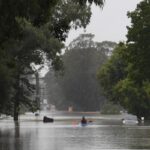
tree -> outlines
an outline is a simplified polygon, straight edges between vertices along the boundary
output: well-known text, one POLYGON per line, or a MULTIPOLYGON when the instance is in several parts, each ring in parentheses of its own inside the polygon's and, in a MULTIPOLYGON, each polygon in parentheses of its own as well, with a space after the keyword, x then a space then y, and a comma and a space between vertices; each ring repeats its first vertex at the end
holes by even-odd
MULTIPOLYGON (((107 57, 106 52, 109 50, 102 44, 105 42, 99 43, 97 43, 93 41, 93 39, 94 35, 90 34, 81 34, 81 35, 71 42, 69 46, 66 50, 64 55, 62 57, 63 62, 64 66, 64 72, 63 76, 57 76, 56 80, 57 86, 57 90, 53 94, 57 91, 57 95, 59 95, 58 91, 58 86, 60 90, 61 88, 61 93, 63 93, 63 100, 62 102, 63 107, 60 107, 60 103, 58 103, 57 97, 55 97, 53 102, 56 106, 57 107, 61 109, 63 108, 64 110, 64 106, 63 104, 65 104, 65 109, 69 106, 73 106, 76 110, 92 111, 99 110, 104 100, 105 99, 103 95, 98 93, 102 90, 101 89, 98 85, 96 79, 96 73, 98 68, 106 61, 107 57)), ((47 80, 48 86, 52 86, 52 82, 48 81, 47 80)), ((47 74, 49 76, 50 74, 51 73, 47 74)))
POLYGON ((119 101, 119 96, 114 94, 115 87, 118 82, 126 77, 127 73, 125 69, 127 67, 127 63, 125 59, 124 58, 126 49, 126 45, 124 43, 120 43, 114 50, 111 56, 107 61, 99 70, 97 74, 98 81, 99 81, 101 86, 103 87, 105 95, 110 101, 114 101, 115 102, 119 101))
MULTIPOLYGON (((32 91, 29 85, 27 80, 22 84, 23 80, 27 78, 27 74, 31 73, 32 69, 30 65, 33 61, 36 64, 41 64, 43 61, 42 57, 42 53, 46 54, 47 58, 51 59, 52 62, 58 70, 59 64, 59 58, 57 54, 61 52, 61 49, 63 45, 61 41, 65 40, 67 34, 72 25, 76 25, 76 27, 84 26, 84 27, 88 24, 90 16, 90 5, 87 4, 87 1, 79 1, 81 0, 73 1, 68 0, 64 2, 60 0, 51 0, 53 1, 45 0, 22 1, 10 0, 2 0, 0 3, 0 14, 1 12, 0 21, 0 49, 3 54, 4 58, 2 58, 3 63, 0 71, 3 79, 5 74, 7 74, 6 82, 2 82, 4 88, 9 82, 10 86, 9 91, 9 97, 5 97, 8 101, 9 104, 14 103, 14 119, 18 121, 19 108, 23 101, 21 99, 22 88, 27 90, 27 88, 32 91), (66 8, 71 12, 65 15, 66 11, 60 8, 66 8), (70 5, 77 6, 75 9, 69 9, 70 5), (74 13, 75 17, 72 18, 69 16, 73 16, 74 13), (75 11, 79 9, 81 11, 75 11)), ((101 6, 104 2, 101 0, 88 0, 89 3, 94 3, 101 6)), ((5 87, 4 89, 3 93, 1 93, 5 95, 7 89, 5 87)), ((27 103, 30 101, 26 101, 27 103)))
POLYGON ((47 89, 47 95, 48 103, 51 105, 55 105, 58 110, 66 110, 67 106, 71 105, 66 101, 66 98, 63 92, 63 90, 60 85, 59 81, 60 75, 61 77, 60 72, 61 72, 64 70, 60 71, 55 71, 55 70, 51 68, 50 70, 49 68, 49 72, 48 72, 45 77, 45 81, 47 89))
MULTIPOLYGON (((2 51, 0 51, 0 113, 4 113, 5 110, 9 110, 5 107, 7 107, 8 101, 11 97, 12 93, 11 85, 13 81, 12 78, 12 72, 9 71, 11 70, 9 70, 7 65, 9 61, 7 57, 7 59, 5 59, 6 55, 4 54, 7 54, 2 51)), ((7 111, 6 113, 8 113, 7 111)))
POLYGON ((150 49, 150 42, 149 44, 148 40, 150 37, 150 15, 149 17, 150 9, 150 1, 148 0, 143 0, 142 2, 138 4, 136 10, 132 12, 128 13, 128 15, 131 19, 131 27, 128 27, 128 31, 127 38, 128 38, 127 42, 128 48, 127 52, 128 60, 128 73, 127 80, 131 81, 132 83, 133 88, 137 90, 134 100, 130 98, 129 100, 132 107, 133 112, 139 116, 144 116, 149 119, 150 113, 150 109, 149 111, 150 105, 150 99, 148 94, 150 81, 150 73, 149 69, 150 61, 149 59, 150 55, 149 47, 150 49))
POLYGON ((149 69, 150 61, 149 56, 150 58, 150 54, 149 47, 150 49, 150 44, 148 40, 150 37, 150 15, 149 17, 150 9, 150 0, 144 0, 138 4, 136 9, 132 12, 128 13, 128 15, 131 19, 131 25, 132 26, 128 27, 127 41, 124 48, 119 52, 117 52, 117 56, 114 51, 114 53, 110 59, 108 63, 109 65, 106 64, 102 70, 100 76, 99 75, 102 84, 105 90, 107 96, 114 101, 115 101, 121 104, 124 108, 128 110, 128 112, 132 113, 136 115, 140 118, 142 115, 146 118, 150 118, 150 99, 149 95, 150 87, 150 73, 149 69), (122 62, 123 62, 123 66, 119 68, 116 68, 116 67, 116 64, 122 62), (122 75, 122 76, 115 78, 114 74, 118 74, 119 73, 123 74, 122 75), (114 78, 114 82, 111 81, 110 78, 106 78, 109 77, 114 78), (114 62, 110 64, 111 60, 114 60, 114 62), (121 51, 122 56, 121 58, 120 55, 121 57, 120 53, 121 51), (115 57, 116 55, 116 59, 112 59, 115 57), (115 67, 116 69, 111 69, 115 67))
POLYGON ((132 66, 130 66, 130 71, 129 69, 130 75, 130 77, 135 79, 136 77, 138 81, 138 82, 142 84, 143 81, 149 79, 150 75, 149 66, 150 62, 149 58, 150 54, 149 50, 150 44, 148 40, 150 37, 150 18, 149 14, 150 10, 150 2, 149 0, 145 0, 138 4, 136 10, 132 12, 128 13, 128 15, 131 19, 132 24, 131 27, 128 27, 128 31, 127 38, 128 38, 127 43, 129 48, 128 49, 129 62, 132 63, 132 66), (137 70, 135 71, 131 71, 133 70, 137 70), (139 73, 137 74, 136 72, 137 72, 139 73))

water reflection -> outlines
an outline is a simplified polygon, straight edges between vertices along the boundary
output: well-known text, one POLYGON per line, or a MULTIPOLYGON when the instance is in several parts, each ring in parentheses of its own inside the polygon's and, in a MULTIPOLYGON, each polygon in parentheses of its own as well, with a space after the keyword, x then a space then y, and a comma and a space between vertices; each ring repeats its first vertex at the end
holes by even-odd
POLYGON ((72 120, 66 120, 56 121, 50 125, 49 123, 45 124, 40 121, 22 121, 14 123, 12 120, 0 120, 0 150, 89 150, 108 149, 106 150, 113 149, 150 149, 150 127, 148 124, 139 126, 128 126, 122 125, 120 121, 116 120, 101 120, 96 119, 93 124, 86 127, 82 127, 78 124, 74 124, 72 120))
POLYGON ((19 122, 14 122, 14 138, 12 138, 13 140, 12 144, 13 142, 14 144, 13 149, 11 150, 18 150, 22 149, 22 144, 23 142, 20 137, 20 127, 19 122))

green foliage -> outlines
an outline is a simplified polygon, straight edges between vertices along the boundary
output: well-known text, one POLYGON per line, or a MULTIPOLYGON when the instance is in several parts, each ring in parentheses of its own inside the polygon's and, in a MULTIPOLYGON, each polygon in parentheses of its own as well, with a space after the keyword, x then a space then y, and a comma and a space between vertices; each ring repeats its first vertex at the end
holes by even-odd
MULTIPOLYGON (((20 83, 22 83, 20 76, 25 78, 23 79, 27 79, 29 74, 32 72, 31 63, 39 64, 43 63, 43 55, 46 55, 48 59, 52 62, 56 69, 58 69, 62 66, 60 62, 59 55, 63 46, 62 41, 64 41, 67 36, 68 31, 72 26, 79 27, 83 26, 84 27, 88 24, 91 14, 90 9, 90 5, 86 3, 87 1, 80 2, 80 0, 74 1, 69 0, 65 1, 59 0, 31 0, 33 1, 25 0, 0 0, 0 54, 2 53, 4 55, 0 55, 0 67, 1 87, 2 89, 0 94, 2 97, 0 100, 0 106, 4 108, 4 103, 6 99, 10 107, 11 104, 11 107, 15 106, 14 111, 17 114, 22 103, 23 104, 27 105, 30 103, 28 94, 24 91, 30 91, 29 84, 25 83, 23 84, 24 94, 27 95, 25 99, 21 96, 22 90, 20 87, 20 83), (8 96, 5 96, 7 92, 8 96)), ((102 0, 89 0, 89 3, 94 3, 98 5, 102 6, 103 2, 102 0)))
POLYGON ((86 48, 91 48, 95 46, 96 44, 96 42, 95 44, 93 40, 94 36, 93 34, 81 34, 81 35, 72 41, 69 45, 69 49, 76 49, 81 48, 79 49, 86 48))
POLYGON ((105 94, 108 98, 108 99, 113 101, 117 101, 119 97, 114 95, 114 89, 117 82, 125 77, 126 73, 126 70, 124 69, 127 65, 124 59, 124 53, 126 49, 126 48, 125 44, 121 43, 120 43, 113 52, 112 56, 111 56, 108 60, 97 73, 97 77, 104 90, 105 94))
POLYGON ((0 49, 0 114, 2 111, 3 113, 6 108, 6 106, 11 97, 13 93, 13 91, 11 85, 13 82, 12 71, 14 70, 10 70, 9 67, 10 66, 12 66, 13 64, 10 65, 11 61, 10 60, 10 56, 8 55, 7 54, 3 49, 0 49), (7 55, 7 60, 6 58, 7 55))
POLYGON ((91 4, 94 3, 97 5, 98 5, 102 6, 104 1, 100 0, 72 0, 78 3, 80 3, 80 5, 85 5, 87 2, 91 4))
POLYGON ((115 51, 111 57, 108 61, 103 67, 98 76, 105 91, 105 93, 109 99, 120 104, 131 113, 135 114, 139 117, 143 116, 146 118, 150 118, 150 99, 149 95, 150 87, 150 72, 149 68, 150 64, 150 45, 149 41, 150 35, 150 0, 144 0, 138 4, 136 9, 132 12, 128 13, 128 15, 131 19, 131 27, 128 27, 127 42, 124 48, 119 51, 115 51), (120 68, 117 67, 119 62, 122 62, 120 68))
POLYGON ((128 13, 128 15, 131 19, 132 24, 131 27, 128 27, 128 33, 127 37, 128 39, 127 43, 129 48, 128 52, 128 56, 129 62, 130 63, 132 64, 129 69, 129 76, 142 84, 143 80, 145 80, 149 79, 150 75, 149 67, 150 61, 149 57, 150 55, 150 50, 149 52, 150 44, 148 39, 150 38, 150 15, 149 17, 150 9, 150 1, 148 0, 144 0, 137 6, 136 10, 130 13, 128 13))
POLYGON ((63 76, 57 75, 57 79, 56 77, 52 82, 52 79, 50 80, 49 76, 52 76, 51 71, 47 74, 47 80, 48 86, 51 90, 53 86, 55 88, 52 93, 50 89, 49 94, 50 92, 49 98, 53 104, 55 104, 57 108, 62 109, 66 108, 65 109, 69 106, 74 106, 72 107, 76 110, 94 111, 100 109, 100 107, 105 99, 103 95, 104 94, 99 93, 101 92, 101 88, 98 84, 96 79, 96 75, 97 69, 101 67, 102 64, 106 61, 107 57, 106 53, 107 53, 109 48, 105 48, 105 46, 101 43, 97 43, 93 41, 93 39, 94 35, 90 34, 81 34, 81 35, 71 42, 69 46, 66 50, 64 55, 62 57, 63 62, 64 66, 64 72, 63 76))

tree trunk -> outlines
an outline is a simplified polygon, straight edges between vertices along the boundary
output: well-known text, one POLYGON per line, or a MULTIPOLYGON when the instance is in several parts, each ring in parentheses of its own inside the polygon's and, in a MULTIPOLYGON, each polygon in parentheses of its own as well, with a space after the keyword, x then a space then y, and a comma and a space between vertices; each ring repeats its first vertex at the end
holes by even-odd
POLYGON ((16 98, 14 104, 14 121, 18 121, 19 111, 19 102, 16 98))
POLYGON ((20 84, 20 75, 18 74, 16 85, 17 92, 14 99, 14 121, 18 121, 19 112, 19 108, 20 102, 19 103, 21 95, 21 91, 20 87, 21 89, 20 84))

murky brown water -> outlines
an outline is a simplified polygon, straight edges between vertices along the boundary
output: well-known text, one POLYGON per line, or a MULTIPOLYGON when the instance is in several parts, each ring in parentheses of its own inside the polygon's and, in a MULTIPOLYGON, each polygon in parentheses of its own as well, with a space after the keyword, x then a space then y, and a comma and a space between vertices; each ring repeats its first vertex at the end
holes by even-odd
POLYGON ((62 116, 58 117, 54 123, 44 123, 41 121, 26 120, 22 120, 18 123, 15 124, 11 119, 5 120, 0 120, 0 150, 94 150, 105 149, 109 150, 114 149, 112 150, 123 149, 150 149, 150 127, 149 123, 141 125, 134 125, 130 126, 124 125, 119 120, 101 119, 96 119, 97 116, 92 124, 85 127, 80 126, 77 122, 76 116, 74 115, 71 120, 71 115, 69 119, 65 118, 67 116, 62 116))

